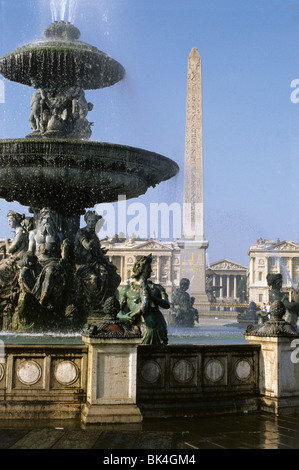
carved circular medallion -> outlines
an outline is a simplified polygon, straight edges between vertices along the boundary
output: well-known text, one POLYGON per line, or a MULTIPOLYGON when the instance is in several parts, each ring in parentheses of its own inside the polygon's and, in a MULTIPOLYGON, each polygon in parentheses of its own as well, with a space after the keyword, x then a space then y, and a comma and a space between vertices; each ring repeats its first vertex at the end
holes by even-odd
POLYGON ((0 381, 2 380, 5 374, 5 372, 4 365, 0 363, 0 381))
POLYGON ((214 359, 213 359, 209 361, 208 362, 205 367, 204 373, 207 379, 212 382, 216 382, 220 381, 223 377, 225 372, 223 364, 218 360, 214 359))
POLYGON ((242 359, 238 361, 235 366, 235 371, 236 377, 240 380, 247 380, 250 375, 251 371, 251 367, 250 363, 246 360, 245 360, 242 359))
POLYGON ((178 361, 177 361, 174 366, 172 372, 174 379, 178 382, 183 384, 188 382, 193 378, 194 374, 194 367, 190 361, 183 359, 178 361))
POLYGON ((79 372, 78 368, 76 364, 70 361, 62 361, 56 365, 54 374, 56 379, 60 384, 65 385, 70 385, 74 383, 77 379, 79 374, 79 372))
POLYGON ((140 373, 141 376, 144 381, 145 382, 151 384, 157 382, 160 377, 162 372, 161 369, 160 365, 155 361, 150 360, 144 363, 141 368, 140 373))
POLYGON ((19 366, 17 371, 17 375, 20 382, 26 385, 32 385, 38 382, 39 379, 41 378, 42 372, 40 365, 36 362, 32 360, 24 360, 19 366))

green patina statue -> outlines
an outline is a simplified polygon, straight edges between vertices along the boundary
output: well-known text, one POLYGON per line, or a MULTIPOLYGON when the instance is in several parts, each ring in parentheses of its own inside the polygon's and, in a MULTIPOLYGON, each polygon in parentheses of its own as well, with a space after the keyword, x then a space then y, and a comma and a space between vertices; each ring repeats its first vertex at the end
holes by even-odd
POLYGON ((134 279, 120 290, 119 299, 121 308, 119 313, 118 318, 137 327, 140 327, 144 337, 142 343, 147 344, 159 345, 168 343, 167 331, 167 327, 165 319, 159 308, 169 309, 170 305, 166 291, 161 285, 155 284, 149 280, 152 270, 151 268, 152 258, 151 254, 147 256, 143 256, 134 264, 132 278, 134 279))

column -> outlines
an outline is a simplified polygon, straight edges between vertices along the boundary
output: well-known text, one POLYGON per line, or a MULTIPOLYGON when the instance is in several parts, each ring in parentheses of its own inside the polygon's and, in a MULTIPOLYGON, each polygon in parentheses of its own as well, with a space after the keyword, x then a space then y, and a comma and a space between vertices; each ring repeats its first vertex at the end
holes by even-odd
POLYGON ((268 257, 266 257, 266 267, 265 280, 267 276, 267 275, 270 271, 270 258, 268 257))
POLYGON ((219 275, 220 283, 220 287, 222 287, 220 290, 219 295, 219 297, 222 301, 223 297, 223 277, 222 275, 219 275))
POLYGON ((238 298, 237 297, 237 277, 238 276, 234 275, 234 299, 238 298))
POLYGON ((160 283, 160 279, 161 275, 160 277, 161 265, 161 257, 159 256, 156 257, 157 262, 156 267, 156 283, 158 284, 160 283))
POLYGON ((231 276, 227 275, 227 281, 226 279, 227 287, 227 292, 226 297, 229 298, 230 296, 230 277, 231 276))
POLYGON ((250 258, 250 286, 251 288, 254 283, 254 258, 250 258))
POLYGON ((172 284, 173 279, 172 272, 172 259, 171 254, 168 259, 168 283, 171 284, 172 284))
POLYGON ((121 281, 126 281, 125 277, 124 276, 124 257, 122 254, 120 257, 120 273, 121 281))

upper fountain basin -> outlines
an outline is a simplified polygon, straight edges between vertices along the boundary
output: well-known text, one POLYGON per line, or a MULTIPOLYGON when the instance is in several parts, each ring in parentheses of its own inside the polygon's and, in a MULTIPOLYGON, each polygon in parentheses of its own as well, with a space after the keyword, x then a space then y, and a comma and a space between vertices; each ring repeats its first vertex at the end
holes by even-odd
POLYGON ((121 64, 93 46, 78 40, 80 32, 77 28, 69 23, 61 22, 54 22, 44 32, 45 38, 17 48, 14 52, 7 54, 0 59, 0 73, 9 80, 37 88, 65 87, 78 86, 86 90, 91 89, 99 89, 111 86, 124 78, 125 70, 121 64))
POLYGON ((148 188, 152 187, 175 176, 179 170, 178 165, 170 159, 156 153, 128 146, 110 143, 46 139, 10 139, 0 141, 0 197, 10 201, 16 201, 25 206, 31 206, 37 208, 48 207, 58 212, 66 215, 83 213, 86 208, 94 207, 97 203, 118 201, 119 195, 125 195, 127 199, 138 197, 146 192, 148 188))

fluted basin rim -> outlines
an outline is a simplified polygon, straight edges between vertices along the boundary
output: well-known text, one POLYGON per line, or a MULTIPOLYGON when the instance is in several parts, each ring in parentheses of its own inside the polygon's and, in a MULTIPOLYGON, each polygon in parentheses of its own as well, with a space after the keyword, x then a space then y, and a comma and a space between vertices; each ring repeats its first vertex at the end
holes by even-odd
POLYGON ((10 139, 0 140, 0 197, 10 201, 16 201, 25 206, 44 207, 45 205, 65 214, 83 213, 86 208, 94 207, 97 203, 108 202, 114 202, 118 200, 119 195, 125 195, 127 199, 135 198, 145 193, 149 187, 154 187, 158 184, 175 176, 179 170, 177 163, 170 159, 154 152, 130 146, 105 142, 83 141, 74 141, 58 139, 10 139))

